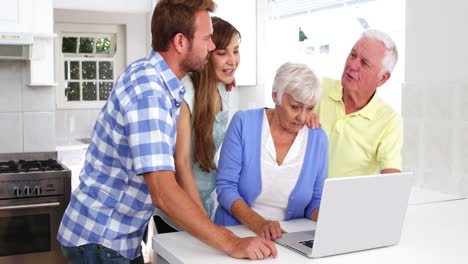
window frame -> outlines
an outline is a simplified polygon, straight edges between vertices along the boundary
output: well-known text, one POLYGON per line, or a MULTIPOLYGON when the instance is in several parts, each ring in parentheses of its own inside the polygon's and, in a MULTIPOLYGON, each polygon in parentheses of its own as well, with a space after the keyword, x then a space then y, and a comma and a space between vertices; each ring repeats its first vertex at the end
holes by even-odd
MULTIPOLYGON (((65 70, 64 61, 80 61, 80 75, 83 61, 96 61, 96 80, 90 80, 96 82, 96 89, 99 90, 99 69, 98 64, 102 61, 113 61, 113 81, 114 85, 119 74, 123 71, 125 64, 124 58, 125 54, 124 32, 123 25, 80 24, 72 23, 58 23, 54 25, 57 36, 55 40, 55 69, 57 86, 56 87, 56 103, 57 109, 99 109, 103 107, 107 100, 99 101, 99 94, 96 101, 67 101, 65 94, 65 79, 64 72, 65 70), (103 37, 114 36, 115 43, 112 43, 112 47, 117 46, 113 57, 108 57, 108 55, 92 54, 81 56, 77 54, 73 55, 73 53, 66 54, 62 53, 62 45, 63 37, 103 37)), ((75 81, 82 83, 88 81, 81 78, 75 81)), ((82 89, 80 89, 80 99, 83 96, 82 89)), ((71 67, 69 62, 68 67, 71 67)))

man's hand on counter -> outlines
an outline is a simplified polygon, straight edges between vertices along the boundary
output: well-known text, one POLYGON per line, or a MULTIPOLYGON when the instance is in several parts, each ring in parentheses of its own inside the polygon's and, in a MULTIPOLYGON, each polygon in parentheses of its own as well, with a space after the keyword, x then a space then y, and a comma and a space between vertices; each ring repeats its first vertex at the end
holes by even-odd
POLYGON ((175 224, 203 242, 226 253, 230 256, 236 258, 248 258, 254 260, 263 259, 271 256, 276 257, 277 253, 275 246, 272 242, 263 238, 257 237, 240 238, 227 228, 214 224, 201 209, 178 184, 173 171, 154 171, 143 174, 152 198, 153 204, 166 214, 175 224))
POLYGON ((257 260, 264 259, 270 256, 276 258, 277 254, 276 248, 273 242, 269 240, 259 237, 247 237, 245 238, 237 238, 232 249, 228 254, 232 257, 237 258, 247 258, 253 260, 257 260))

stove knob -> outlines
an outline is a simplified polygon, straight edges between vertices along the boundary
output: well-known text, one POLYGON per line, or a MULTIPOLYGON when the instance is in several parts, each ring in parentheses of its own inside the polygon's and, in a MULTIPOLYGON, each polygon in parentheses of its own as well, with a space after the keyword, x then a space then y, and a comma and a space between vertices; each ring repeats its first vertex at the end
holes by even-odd
POLYGON ((13 192, 16 197, 20 197, 21 195, 21 189, 17 187, 15 187, 13 191, 13 192))
POLYGON ((24 192, 25 196, 30 196, 31 194, 31 187, 27 186, 24 187, 24 192))
POLYGON ((41 187, 39 186, 35 186, 34 188, 34 192, 36 195, 40 195, 42 192, 41 187))

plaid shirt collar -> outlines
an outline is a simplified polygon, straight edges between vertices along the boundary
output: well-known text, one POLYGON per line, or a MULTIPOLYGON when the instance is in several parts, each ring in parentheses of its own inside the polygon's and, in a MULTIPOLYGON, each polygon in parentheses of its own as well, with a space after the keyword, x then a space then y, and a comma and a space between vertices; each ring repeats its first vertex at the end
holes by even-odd
POLYGON ((181 81, 179 80, 170 67, 161 55, 160 53, 153 50, 150 51, 152 52, 148 55, 147 59, 160 74, 164 82, 168 88, 173 100, 175 101, 175 104, 178 108, 181 104, 185 93, 185 89, 181 81))

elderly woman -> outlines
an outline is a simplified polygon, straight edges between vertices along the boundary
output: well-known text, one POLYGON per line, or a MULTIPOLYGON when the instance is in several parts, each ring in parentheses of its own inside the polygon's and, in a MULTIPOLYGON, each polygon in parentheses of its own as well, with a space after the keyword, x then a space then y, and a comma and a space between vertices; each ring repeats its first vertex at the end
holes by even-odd
POLYGON ((304 125, 311 117, 314 108, 320 99, 322 91, 319 80, 313 71, 303 64, 285 63, 277 71, 274 82, 272 96, 276 104, 274 109, 263 108, 238 112, 234 115, 224 139, 216 181, 219 205, 215 217, 215 223, 224 226, 243 224, 260 236, 269 239, 279 238, 283 232, 278 221, 307 217, 316 221, 318 214, 324 180, 327 175, 327 163, 328 151, 326 135, 322 129, 311 129, 304 125))

